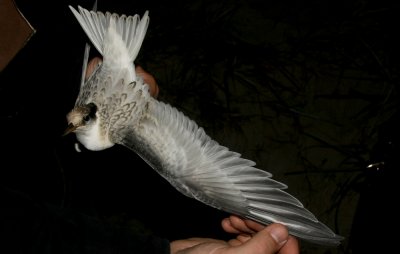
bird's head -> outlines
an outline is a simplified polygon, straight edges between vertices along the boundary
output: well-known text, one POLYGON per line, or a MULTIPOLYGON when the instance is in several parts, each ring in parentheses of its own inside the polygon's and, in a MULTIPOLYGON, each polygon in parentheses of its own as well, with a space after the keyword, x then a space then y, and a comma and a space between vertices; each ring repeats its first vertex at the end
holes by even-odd
POLYGON ((79 142, 84 145, 88 149, 94 151, 102 150, 110 147, 114 145, 110 140, 106 131, 107 130, 101 129, 100 118, 97 113, 98 109, 94 103, 90 103, 82 106, 77 106, 68 113, 67 116, 68 126, 64 133, 66 135, 72 132, 76 133, 76 136, 79 142))
POLYGON ((74 107, 67 115, 68 126, 64 133, 64 135, 66 135, 72 132, 76 132, 77 133, 82 132, 89 131, 91 128, 95 123, 97 119, 96 114, 97 110, 97 106, 93 103, 89 103, 89 104, 74 107))

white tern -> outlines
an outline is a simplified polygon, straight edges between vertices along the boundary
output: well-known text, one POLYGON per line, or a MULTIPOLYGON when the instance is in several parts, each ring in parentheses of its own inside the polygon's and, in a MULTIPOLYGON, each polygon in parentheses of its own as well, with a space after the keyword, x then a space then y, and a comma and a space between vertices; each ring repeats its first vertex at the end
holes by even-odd
POLYGON ((141 18, 137 15, 130 16, 114 14, 109 12, 89 11, 79 6, 77 10, 70 6, 71 10, 93 45, 102 56, 103 60, 88 78, 84 78, 88 55, 86 50, 80 91, 74 107, 67 115, 68 126, 66 133, 74 132, 79 142, 90 150, 96 151, 109 148, 116 144, 122 145, 134 151, 173 186, 186 196, 196 199, 210 206, 266 225, 275 222, 284 224, 292 235, 317 244, 335 246, 343 239, 322 223, 293 196, 284 191, 286 185, 272 179, 272 175, 267 171, 255 168, 255 162, 241 157, 241 155, 221 145, 207 135, 203 129, 177 109, 150 96, 148 86, 135 71, 134 61, 139 52, 149 24, 149 18, 147 10, 141 18))

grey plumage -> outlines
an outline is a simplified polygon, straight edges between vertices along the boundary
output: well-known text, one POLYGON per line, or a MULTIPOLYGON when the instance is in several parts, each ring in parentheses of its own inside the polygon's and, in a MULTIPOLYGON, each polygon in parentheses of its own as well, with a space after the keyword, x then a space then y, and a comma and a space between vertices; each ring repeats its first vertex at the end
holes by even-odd
POLYGON ((287 186, 272 179, 272 175, 266 171, 255 168, 255 162, 243 158, 238 154, 219 144, 206 134, 204 130, 178 110, 170 105, 156 100, 150 96, 148 89, 142 78, 135 73, 134 62, 144 39, 149 22, 148 11, 140 19, 137 15, 129 16, 90 11, 78 6, 78 11, 70 7, 75 16, 93 44, 103 57, 103 61, 88 79, 82 81, 81 88, 74 108, 67 116, 69 124, 68 132, 75 132, 79 141, 89 150, 102 150, 117 144, 123 145, 137 153, 155 170, 181 192, 188 197, 194 198, 212 207, 266 224, 278 222, 286 225, 292 235, 321 245, 338 245, 343 238, 337 235, 323 224, 294 197, 284 191, 287 186))

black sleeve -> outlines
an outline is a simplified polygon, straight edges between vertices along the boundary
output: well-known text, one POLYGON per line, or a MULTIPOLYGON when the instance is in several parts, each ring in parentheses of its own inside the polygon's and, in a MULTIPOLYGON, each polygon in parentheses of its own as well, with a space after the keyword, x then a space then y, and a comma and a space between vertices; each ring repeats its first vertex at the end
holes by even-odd
POLYGON ((5 188, 0 186, 0 200, 1 204, 0 211, 0 253, 25 253, 56 254, 72 253, 76 254, 85 253, 92 253, 101 254, 116 253, 121 254, 128 253, 133 254, 149 253, 165 254, 170 252, 169 241, 152 235, 138 233, 128 227, 121 227, 74 211, 36 202, 20 193, 5 188))

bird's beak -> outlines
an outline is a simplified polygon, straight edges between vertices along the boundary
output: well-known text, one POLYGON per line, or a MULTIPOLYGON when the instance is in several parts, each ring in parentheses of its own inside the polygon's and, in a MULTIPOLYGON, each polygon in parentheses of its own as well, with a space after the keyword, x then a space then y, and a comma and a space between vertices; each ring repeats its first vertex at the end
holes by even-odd
POLYGON ((65 136, 74 131, 77 127, 78 126, 74 126, 71 122, 66 129, 63 134, 63 136, 65 136))

